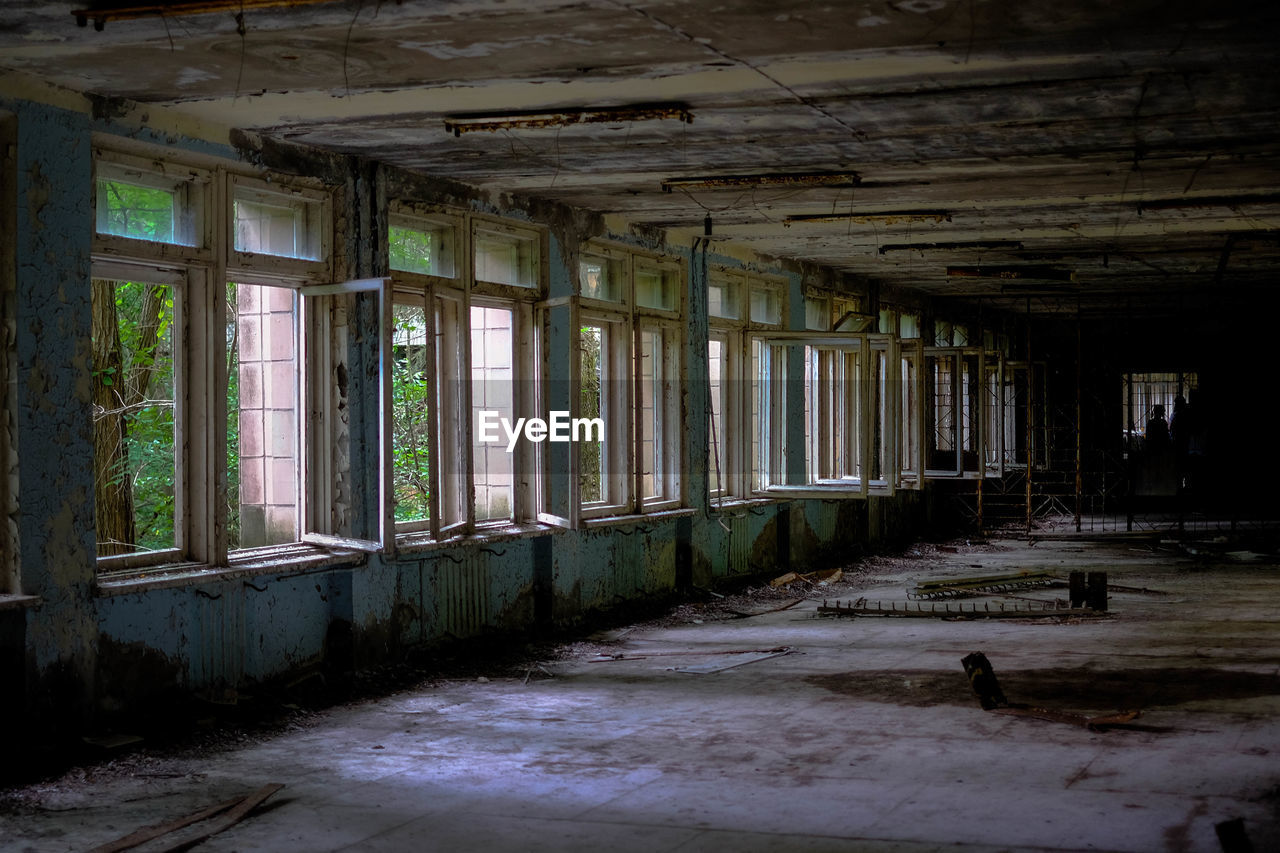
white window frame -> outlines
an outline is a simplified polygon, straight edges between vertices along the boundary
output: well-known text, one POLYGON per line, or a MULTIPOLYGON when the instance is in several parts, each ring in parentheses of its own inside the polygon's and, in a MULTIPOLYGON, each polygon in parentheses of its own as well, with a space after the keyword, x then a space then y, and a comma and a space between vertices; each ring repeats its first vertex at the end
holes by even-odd
POLYGON ((581 327, 596 324, 608 329, 607 346, 602 346, 602 373, 619 377, 603 385, 602 414, 605 424, 604 493, 600 501, 583 501, 581 491, 581 446, 576 442, 570 444, 569 519, 545 512, 539 517, 547 523, 574 528, 587 521, 674 509, 686 505, 685 444, 679 438, 683 430, 684 331, 686 266, 682 261, 593 240, 582 248, 579 262, 574 268, 573 295, 568 298, 574 356, 570 380, 571 418, 581 418, 581 327), (663 351, 663 402, 655 411, 662 420, 662 435, 654 438, 668 449, 661 457, 664 464, 665 495, 645 497, 642 464, 644 442, 641 335, 647 330, 661 330, 663 351), (615 301, 583 296, 581 289, 581 260, 595 257, 613 264, 620 277, 619 299, 615 301), (638 306, 634 286, 637 270, 656 271, 672 280, 674 305, 671 309, 638 306))
MULTIPOLYGON (((429 518, 396 523, 392 445, 391 394, 387 395, 386 424, 382 437, 386 461, 382 494, 384 526, 393 531, 397 548, 426 537, 435 541, 537 521, 540 450, 521 438, 513 449, 511 518, 477 520, 475 506, 475 426, 472 396, 471 306, 511 309, 513 322, 513 415, 532 418, 541 411, 539 388, 542 378, 535 328, 535 308, 547 290, 546 231, 456 209, 392 202, 388 219, 399 227, 432 226, 446 228, 452 237, 453 275, 433 275, 392 269, 390 276, 397 304, 412 304, 421 299, 426 319, 427 369, 434 385, 428 401, 429 518), (495 233, 526 241, 535 280, 531 285, 514 285, 475 278, 475 234, 495 233), (457 316, 443 321, 438 307, 447 302, 457 316), (445 457, 458 468, 447 477, 441 469, 445 457)), ((383 335, 383 347, 391 347, 391 315, 383 335)), ((388 387, 391 381, 390 360, 385 358, 388 387)))
MULTIPOLYGON (((788 331, 748 335, 774 360, 768 367, 772 371, 788 357, 832 353, 832 382, 817 377, 822 386, 818 393, 813 392, 807 358, 804 382, 810 407, 822 406, 822 410, 811 409, 809 413, 839 421, 832 434, 842 441, 846 461, 837 472, 830 454, 825 463, 812 459, 814 450, 823 451, 821 444, 806 449, 803 475, 778 482, 779 470, 767 470, 765 482, 755 490, 763 495, 799 498, 864 498, 871 494, 890 495, 902 484, 899 449, 901 390, 898 341, 895 335, 873 333, 788 331), (881 477, 871 478, 877 446, 873 439, 877 418, 883 425, 881 436, 881 477), (882 354, 887 370, 882 382, 873 374, 878 352, 882 354), (856 377, 845 376, 848 354, 857 353, 856 377), (830 474, 814 473, 815 465, 825 465, 830 474)), ((767 452, 761 447, 761 458, 775 466, 787 460, 785 434, 772 433, 767 452)), ((788 398, 786 372, 768 382, 762 366, 758 383, 771 385, 769 399, 785 402, 788 398)))
MULTIPOLYGON (((195 227, 187 243, 150 241, 97 232, 95 217, 92 256, 94 278, 149 281, 174 285, 175 303, 175 449, 175 547, 163 551, 98 558, 98 573, 107 574, 179 562, 221 566, 265 560, 303 544, 344 549, 375 550, 392 543, 384 526, 377 541, 338 536, 330 511, 335 484, 331 455, 336 424, 332 371, 344 355, 332 346, 334 315, 352 292, 377 292, 380 323, 390 324, 390 279, 332 282, 332 208, 329 190, 318 180, 241 171, 223 165, 191 166, 175 159, 142 157, 114 149, 110 137, 96 137, 93 190, 96 203, 98 163, 105 164, 106 171, 133 170, 142 186, 150 174, 163 185, 184 180, 191 209, 181 217, 195 227), (297 540, 287 544, 229 550, 226 536, 227 492, 227 434, 226 283, 289 288, 296 292, 294 327, 297 360, 298 488, 297 540), (311 225, 320 257, 313 259, 288 258, 234 250, 234 200, 239 189, 307 201, 319 220, 311 225)), ((389 405, 389 364, 380 352, 383 373, 378 387, 383 418, 389 405)), ((382 460, 383 478, 389 462, 382 460)), ((385 421, 380 431, 390 434, 385 421)))
MULTIPOLYGON (((778 395, 775 388, 764 386, 758 381, 753 349, 760 344, 752 335, 782 332, 787 327, 788 309, 786 281, 778 277, 759 275, 737 268, 716 264, 708 269, 709 285, 731 287, 735 304, 735 317, 709 316, 709 336, 723 341, 726 370, 722 373, 723 399, 710 401, 713 408, 719 405, 724 435, 716 435, 716 443, 709 440, 708 468, 717 466, 717 443, 724 447, 724 456, 719 460, 721 487, 709 493, 716 507, 728 502, 760 498, 768 485, 785 485, 786 399, 778 395), (781 311, 779 322, 767 324, 750 319, 750 297, 752 289, 769 289, 775 292, 781 311)), ((767 368, 775 375, 786 375, 786 355, 762 349, 767 368)))

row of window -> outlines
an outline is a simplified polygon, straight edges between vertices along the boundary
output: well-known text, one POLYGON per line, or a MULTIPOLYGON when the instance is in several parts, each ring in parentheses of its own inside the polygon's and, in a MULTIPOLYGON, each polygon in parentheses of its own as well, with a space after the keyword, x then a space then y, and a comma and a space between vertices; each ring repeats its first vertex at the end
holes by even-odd
MULTIPOLYGON (((93 411, 98 554, 104 570, 187 560, 218 565, 253 549, 302 542, 394 549, 397 535, 442 538, 518 521, 569 525, 686 505, 686 429, 704 421, 683 409, 685 267, 670 258, 598 244, 584 246, 571 295, 549 299, 545 232, 537 227, 461 211, 392 204, 384 237, 388 277, 335 283, 328 192, 310 181, 269 182, 217 168, 203 170, 97 152, 93 283, 93 411), (365 432, 376 397, 380 522, 363 543, 333 535, 366 525, 351 516, 362 503, 351 474, 373 463, 347 457, 354 409, 365 432), (349 312, 374 310, 379 313, 378 369, 361 369, 370 349, 350 340, 349 312), (550 381, 543 358, 567 351, 568 381, 550 381), (556 443, 581 428, 583 441, 556 443)), ((1018 459, 1017 398, 1031 396, 1029 372, 967 347, 923 348, 918 316, 888 310, 869 318, 855 299, 815 296, 805 301, 807 332, 787 331, 782 280, 724 268, 708 280, 709 493, 719 500, 811 490, 845 496, 918 487, 926 476, 986 475, 1018 459), (788 409, 803 399, 803 422, 788 409), (803 474, 787 469, 803 458, 803 474)))

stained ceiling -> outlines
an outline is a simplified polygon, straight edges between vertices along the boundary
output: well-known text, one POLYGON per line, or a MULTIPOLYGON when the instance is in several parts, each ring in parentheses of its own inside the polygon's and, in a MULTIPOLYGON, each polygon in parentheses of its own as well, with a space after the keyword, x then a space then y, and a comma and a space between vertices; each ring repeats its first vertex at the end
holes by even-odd
POLYGON ((940 295, 1016 302, 1032 294, 1042 306, 1198 305, 1200 300, 1272 287, 1280 270, 1280 77, 1275 68, 1280 4, 1075 0, 904 0, 865 2, 614 0, 454 0, 300 3, 293 7, 107 21, 104 30, 77 26, 71 10, 93 5, 10 0, 0 10, 0 66, 83 91, 162 105, 214 123, 378 160, 492 190, 552 199, 689 236, 711 215, 715 236, 772 256, 810 261, 880 282, 940 295), (670 116, 450 133, 449 118, 655 106, 671 107, 670 116), (826 183, 662 185, 686 177, 834 174, 826 183))

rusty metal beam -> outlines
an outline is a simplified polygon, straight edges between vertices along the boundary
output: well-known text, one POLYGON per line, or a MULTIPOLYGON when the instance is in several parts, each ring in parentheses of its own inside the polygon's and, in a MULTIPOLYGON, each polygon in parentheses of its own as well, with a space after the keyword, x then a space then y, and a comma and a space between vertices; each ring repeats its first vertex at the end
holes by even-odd
POLYGON ((1072 282, 1077 281, 1076 271, 1044 266, 1022 265, 1020 266, 948 266, 945 271, 948 277, 993 278, 1009 280, 1022 279, 1072 282))
POLYGON ((817 173, 771 173, 761 174, 706 176, 664 179, 661 183, 662 190, 669 193, 674 189, 732 189, 761 186, 804 187, 822 186, 851 187, 861 184, 861 177, 855 172, 821 172, 817 173))
POLYGON ((785 217, 783 221, 784 227, 797 223, 823 223, 827 222, 844 223, 893 225, 930 222, 939 223, 952 221, 952 215, 949 211, 935 210, 851 212, 828 214, 798 214, 785 217))
POLYGON ((501 130, 554 128, 582 124, 603 124, 675 119, 685 123, 693 123, 693 114, 682 104, 594 108, 580 108, 549 112, 486 114, 447 117, 444 121, 445 130, 459 136, 463 133, 479 131, 495 132, 501 130))

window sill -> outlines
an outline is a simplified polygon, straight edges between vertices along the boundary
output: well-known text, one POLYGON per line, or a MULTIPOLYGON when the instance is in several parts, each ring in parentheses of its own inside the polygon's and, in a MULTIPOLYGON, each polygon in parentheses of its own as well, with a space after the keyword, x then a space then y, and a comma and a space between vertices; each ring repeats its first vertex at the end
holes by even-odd
POLYGON ((397 535, 396 540, 397 555, 408 555, 436 550, 474 545, 481 546, 494 543, 535 537, 562 532, 562 528, 536 523, 512 523, 487 527, 481 527, 471 533, 461 534, 438 540, 432 538, 429 532, 424 531, 397 535))
POLYGON ((208 582, 228 581, 268 574, 295 574, 339 568, 357 567, 365 562, 366 554, 353 550, 328 549, 299 544, 240 551, 223 566, 217 567, 195 563, 168 564, 99 575, 96 586, 97 595, 102 597, 195 585, 208 582))
POLYGON ((860 484, 811 484, 781 485, 771 486, 761 491, 762 495, 772 496, 776 499, 819 499, 842 500, 859 500, 867 497, 860 484))
POLYGON ((729 498, 720 503, 713 497, 710 503, 711 514, 719 512, 732 513, 743 510, 748 510, 770 506, 778 503, 779 498, 771 497, 755 497, 751 498, 729 498))
POLYGON ((581 526, 585 529, 595 529, 630 524, 640 524, 663 521, 698 515, 698 510, 691 508, 675 508, 644 513, 640 513, 584 519, 581 526))
POLYGON ((0 594, 0 612, 9 610, 38 609, 42 603, 42 599, 38 596, 15 594, 0 594))

